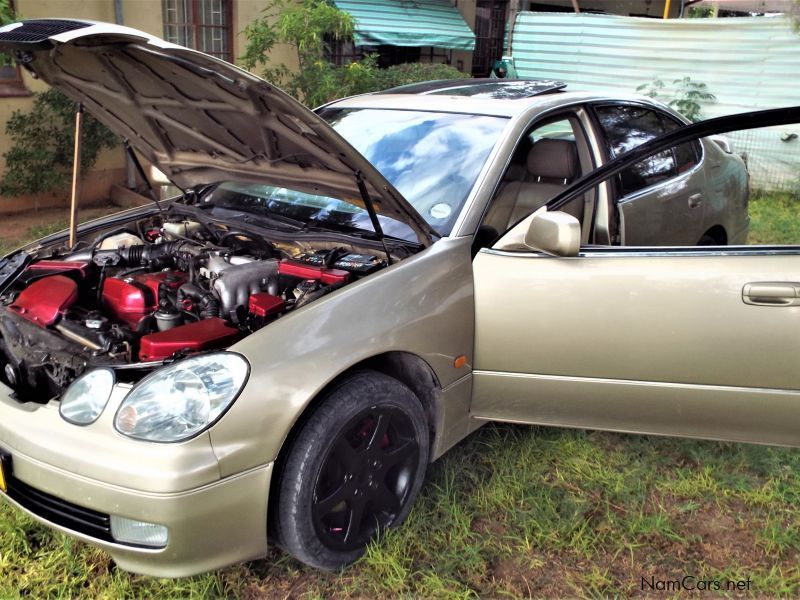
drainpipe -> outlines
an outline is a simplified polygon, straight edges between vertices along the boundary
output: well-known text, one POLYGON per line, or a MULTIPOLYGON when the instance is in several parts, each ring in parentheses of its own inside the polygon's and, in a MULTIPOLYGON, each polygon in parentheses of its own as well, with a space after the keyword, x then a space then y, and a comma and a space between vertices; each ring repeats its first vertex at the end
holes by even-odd
MULTIPOLYGON (((135 167, 127 154, 125 155, 126 173, 126 185, 128 189, 135 189, 137 185, 135 167)), ((123 4, 122 0, 114 0, 115 23, 118 25, 124 25, 123 4)))
POLYGON ((511 0, 509 7, 509 12, 508 21, 509 25, 508 36, 508 47, 504 49, 504 53, 513 56, 512 48, 513 46, 513 36, 517 12, 519 11, 519 0, 511 0))

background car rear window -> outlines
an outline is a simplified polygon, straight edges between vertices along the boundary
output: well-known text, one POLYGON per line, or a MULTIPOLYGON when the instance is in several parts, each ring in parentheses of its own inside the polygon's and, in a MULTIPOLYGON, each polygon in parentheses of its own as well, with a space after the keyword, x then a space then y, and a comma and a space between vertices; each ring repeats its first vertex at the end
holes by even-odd
POLYGON ((397 188, 424 219, 442 236, 449 233, 481 170, 508 120, 503 117, 451 113, 385 109, 325 109, 319 113, 332 127, 360 152, 397 188))
MULTIPOLYGON (((644 107, 629 105, 607 105, 595 107, 595 111, 604 134, 610 158, 614 158, 648 141, 680 126, 676 120, 662 113, 644 107)), ((634 165, 619 174, 620 196, 626 196, 644 188, 652 186, 691 169, 698 164, 700 157, 699 144, 687 143, 673 149, 659 153, 634 165)))

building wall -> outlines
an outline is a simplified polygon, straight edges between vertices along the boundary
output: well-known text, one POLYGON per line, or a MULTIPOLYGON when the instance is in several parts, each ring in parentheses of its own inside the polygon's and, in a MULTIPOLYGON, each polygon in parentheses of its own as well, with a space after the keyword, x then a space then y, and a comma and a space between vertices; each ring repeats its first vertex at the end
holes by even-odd
MULTIPOLYGON (((474 31, 477 0, 455 0, 455 4, 469 27, 474 31)), ((464 72, 468 74, 472 72, 472 52, 464 51, 453 51, 452 56, 452 66, 459 67, 464 72)))

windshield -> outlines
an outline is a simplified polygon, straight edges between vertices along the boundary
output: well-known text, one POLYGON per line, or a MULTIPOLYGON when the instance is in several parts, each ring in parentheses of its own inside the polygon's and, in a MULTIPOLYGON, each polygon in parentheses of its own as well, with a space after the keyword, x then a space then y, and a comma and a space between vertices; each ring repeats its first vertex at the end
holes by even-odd
MULTIPOLYGON (((201 200, 201 206, 211 206, 216 217, 229 217, 244 213, 261 217, 275 226, 293 229, 303 229, 312 226, 346 232, 358 230, 374 231, 368 212, 354 204, 338 199, 265 184, 253 184, 233 182, 223 182, 210 190, 201 200)), ((411 241, 416 241, 416 235, 408 225, 394 219, 379 215, 378 218, 385 235, 411 241)))
MULTIPOLYGON (((507 121, 504 117, 398 110, 356 109, 329 109, 321 110, 320 115, 352 145, 368 159, 404 196, 422 217, 442 236, 449 233, 481 170, 507 121)), ((374 230, 367 211, 347 201, 269 185, 225 182, 216 186, 203 196, 202 203, 226 212, 234 211, 263 216, 287 227, 301 228, 307 225, 343 231, 374 230)), ((414 241, 418 238, 407 224, 385 216, 378 215, 382 230, 388 236, 414 241)))
POLYGON ((441 235, 448 235, 479 174, 507 121, 504 117, 388 109, 348 109, 326 108, 318 114, 362 154, 391 182, 426 221, 441 235))

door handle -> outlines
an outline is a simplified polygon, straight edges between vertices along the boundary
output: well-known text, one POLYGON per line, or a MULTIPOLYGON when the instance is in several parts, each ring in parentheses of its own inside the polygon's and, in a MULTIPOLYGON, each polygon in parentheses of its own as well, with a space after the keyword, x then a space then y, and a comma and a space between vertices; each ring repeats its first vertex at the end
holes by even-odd
POLYGON ((762 306, 800 306, 800 283, 782 282, 755 282, 745 284, 742 291, 742 299, 746 304, 762 306))
POLYGON ((688 199, 688 204, 689 208, 697 208, 702 205, 703 197, 703 193, 696 193, 689 196, 688 199))

